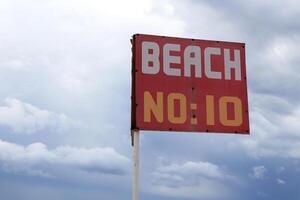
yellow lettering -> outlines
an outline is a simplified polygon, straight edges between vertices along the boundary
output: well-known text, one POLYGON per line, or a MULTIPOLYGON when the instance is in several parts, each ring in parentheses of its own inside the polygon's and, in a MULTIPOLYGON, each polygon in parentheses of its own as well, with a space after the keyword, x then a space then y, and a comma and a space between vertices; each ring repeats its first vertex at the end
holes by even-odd
POLYGON ((183 94, 179 93, 170 93, 168 96, 167 100, 168 102, 168 119, 171 123, 178 124, 182 124, 186 121, 187 115, 186 101, 186 97, 183 94), (178 100, 180 105, 179 107, 180 111, 179 116, 175 116, 175 112, 174 105, 175 100, 178 100))
POLYGON ((144 122, 151 122, 151 114, 152 112, 156 120, 160 123, 164 122, 163 121, 163 92, 157 92, 156 97, 156 103, 154 100, 152 96, 149 91, 145 91, 144 94, 144 122))
POLYGON ((214 103, 214 96, 210 95, 206 95, 206 113, 207 125, 215 125, 215 118, 214 103))
POLYGON ((219 101, 220 117, 220 121, 222 125, 227 126, 240 126, 242 123, 242 105, 241 101, 238 97, 224 96, 222 97, 221 97, 219 101), (229 118, 228 120, 228 113, 227 104, 229 103, 233 103, 234 107, 234 119, 230 120, 229 118))

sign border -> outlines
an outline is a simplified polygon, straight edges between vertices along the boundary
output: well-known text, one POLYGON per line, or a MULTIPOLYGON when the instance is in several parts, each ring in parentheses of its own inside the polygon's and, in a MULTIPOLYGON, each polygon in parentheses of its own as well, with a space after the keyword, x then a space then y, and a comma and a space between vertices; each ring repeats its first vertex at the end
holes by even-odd
POLYGON ((132 84, 131 91, 131 130, 155 131, 159 131, 170 132, 168 131, 177 132, 181 132, 204 133, 209 133, 228 134, 232 134, 249 135, 250 133, 250 120, 249 115, 248 92, 247 81, 246 54, 245 43, 237 42, 233 42, 217 40, 196 39, 190 38, 175 37, 169 36, 160 36, 158 35, 144 34, 137 33, 132 35, 132 39, 130 40, 132 45, 131 50, 132 54, 131 63, 132 84), (245 106, 246 110, 245 111, 246 114, 245 117, 246 122, 247 120, 248 130, 242 131, 216 131, 207 129, 202 131, 200 130, 196 131, 192 130, 172 130, 172 128, 169 128, 169 130, 156 130, 144 129, 137 126, 137 110, 138 102, 136 98, 136 71, 137 73, 136 66, 136 37, 138 36, 145 36, 166 38, 175 39, 179 39, 197 41, 204 41, 211 42, 224 43, 237 44, 241 45, 244 49, 245 53, 245 77, 242 77, 242 79, 245 79, 245 86, 246 90, 245 95, 245 106))

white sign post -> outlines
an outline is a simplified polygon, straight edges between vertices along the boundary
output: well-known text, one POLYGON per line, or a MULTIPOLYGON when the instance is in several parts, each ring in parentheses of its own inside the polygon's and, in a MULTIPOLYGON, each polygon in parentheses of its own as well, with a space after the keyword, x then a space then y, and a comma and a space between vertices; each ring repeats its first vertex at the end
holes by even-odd
POLYGON ((133 138, 133 200, 138 200, 139 188, 139 130, 132 130, 133 138))

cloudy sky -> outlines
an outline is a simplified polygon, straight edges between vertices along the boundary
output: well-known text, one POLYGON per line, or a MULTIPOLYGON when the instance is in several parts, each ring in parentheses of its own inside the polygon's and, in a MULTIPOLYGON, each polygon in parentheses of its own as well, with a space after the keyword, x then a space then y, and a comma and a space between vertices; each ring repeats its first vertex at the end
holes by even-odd
POLYGON ((190 0, 111 0, 107 1, 79 0, 70 1, 66 0, 0 0, 0 187, 1 199, 44 200, 108 199, 113 200, 131 200, 131 143, 130 139, 131 37, 134 33, 142 33, 192 38, 246 42, 247 69, 251 130, 251 136, 212 134, 141 132, 141 186, 140 197, 144 200, 171 200, 204 199, 245 200, 262 199, 279 200, 283 199, 296 200, 300 198, 300 59, 299 55, 300 31, 300 3, 296 0, 250 0, 246 1, 190 0))

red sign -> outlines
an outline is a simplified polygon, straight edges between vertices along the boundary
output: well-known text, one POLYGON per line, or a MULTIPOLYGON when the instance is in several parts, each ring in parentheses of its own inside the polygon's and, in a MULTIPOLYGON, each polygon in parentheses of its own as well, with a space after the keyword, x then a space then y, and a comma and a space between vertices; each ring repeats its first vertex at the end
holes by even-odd
POLYGON ((243 43, 189 39, 171 37, 135 34, 132 41, 132 53, 133 51, 132 63, 132 129, 147 130, 170 131, 213 132, 219 132, 249 134, 249 117, 248 112, 247 89, 245 54, 245 44, 243 43))

